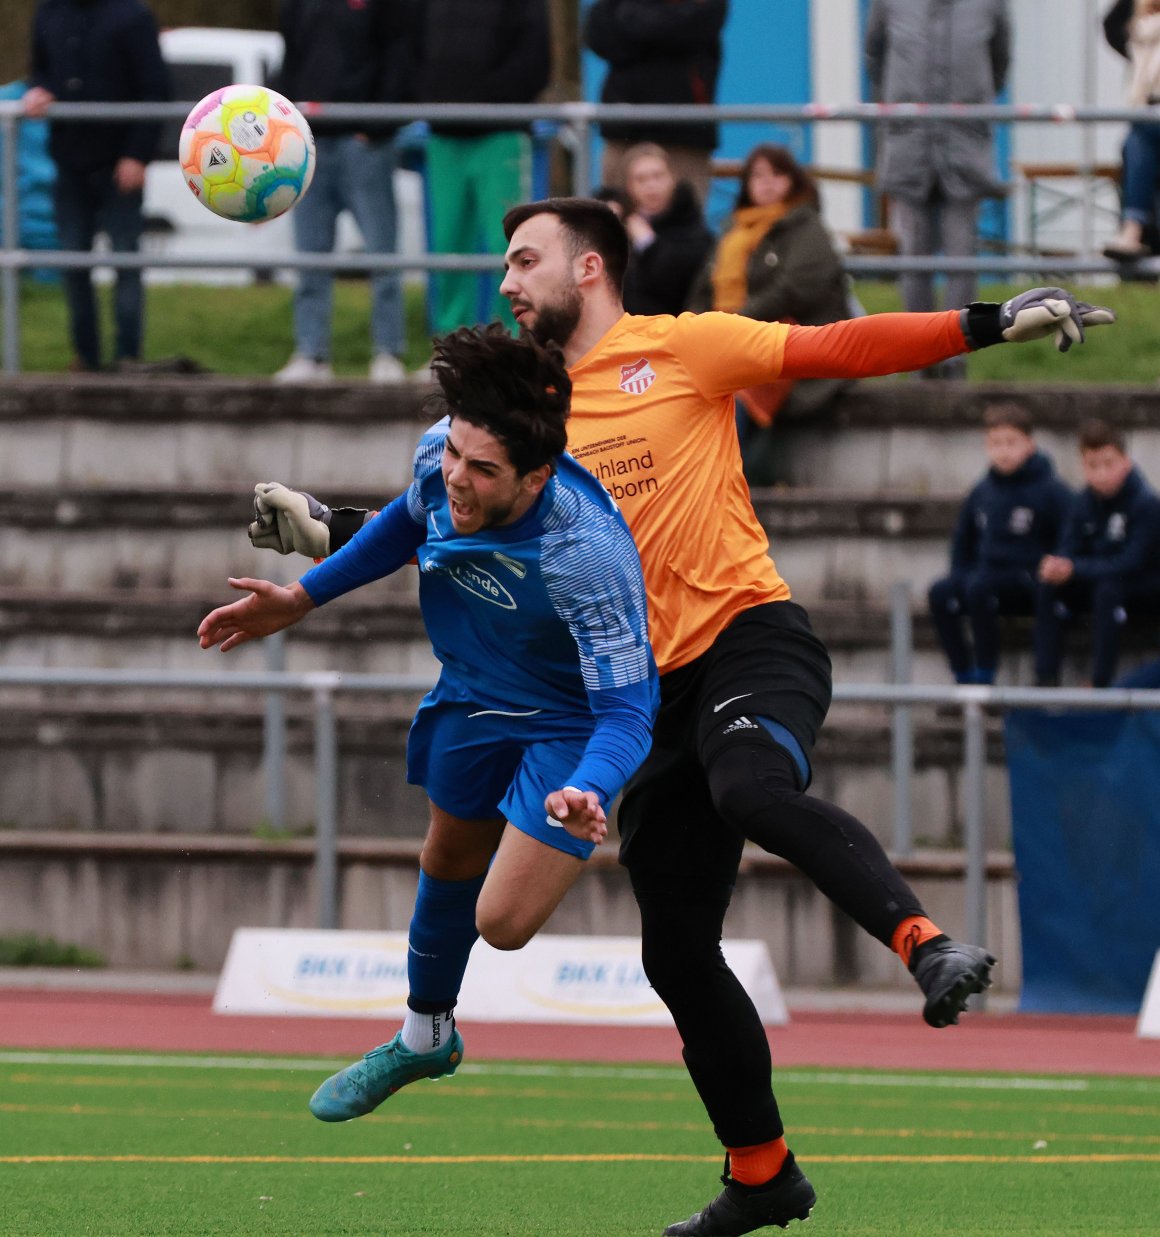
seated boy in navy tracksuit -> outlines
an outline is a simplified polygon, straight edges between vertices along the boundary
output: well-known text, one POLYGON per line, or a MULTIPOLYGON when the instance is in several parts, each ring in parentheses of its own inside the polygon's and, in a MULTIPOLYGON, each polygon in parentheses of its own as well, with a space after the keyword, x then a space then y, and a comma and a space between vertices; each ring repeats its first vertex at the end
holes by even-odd
POLYGON ((1122 433, 1101 421, 1088 421, 1080 430, 1080 451, 1086 486, 1073 500, 1057 553, 1046 557, 1040 565, 1035 627, 1035 669, 1037 686, 1052 686, 1059 682, 1066 626, 1077 612, 1091 611, 1093 634, 1091 686, 1106 687, 1112 680, 1118 653, 1119 632, 1129 613, 1160 614, 1160 501, 1129 457, 1122 433))
POLYGON ((1037 449, 1028 412, 1017 404, 997 402, 984 411, 984 447, 991 467, 968 495, 959 513, 953 537, 951 573, 930 586, 928 603, 936 631, 957 683, 993 684, 1000 656, 999 616, 1034 613, 1039 562, 1055 548, 1073 494, 1056 475, 1049 457, 1037 449), (970 643, 963 628, 969 623, 970 643))

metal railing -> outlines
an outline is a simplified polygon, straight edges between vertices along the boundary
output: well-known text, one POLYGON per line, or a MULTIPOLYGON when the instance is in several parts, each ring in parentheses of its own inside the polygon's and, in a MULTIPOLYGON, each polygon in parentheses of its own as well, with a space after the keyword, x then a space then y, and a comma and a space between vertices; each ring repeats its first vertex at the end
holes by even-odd
MULTIPOLYGON (((492 104, 470 105, 302 104, 307 118, 394 123, 454 121, 458 124, 488 127, 500 122, 518 126, 538 121, 559 124, 559 138, 571 153, 573 191, 586 194, 593 188, 591 146, 594 126, 604 122, 633 120, 661 126, 700 121, 802 124, 852 122, 879 124, 902 120, 930 124, 973 120, 999 123, 1088 125, 1100 123, 1156 122, 1160 108, 1101 107, 1064 104, 973 105, 872 103, 783 105, 741 104, 660 106, 574 102, 538 105, 492 104)), ((210 252, 194 257, 160 254, 77 253, 19 249, 17 194, 5 191, 0 226, 0 307, 3 313, 2 364, 5 372, 19 372, 19 271, 38 268, 207 269, 248 265, 244 258, 210 252)), ((984 256, 961 258, 852 255, 845 258, 846 270, 855 275, 894 275, 910 272, 952 273, 962 271, 1001 275, 1115 274, 1120 268, 1110 260, 1086 257, 984 256)), ((373 271, 396 270, 498 270, 503 260, 494 254, 388 255, 311 255, 287 252, 276 259, 277 268, 373 271)), ((87 122, 138 119, 184 119, 192 103, 57 104, 48 109, 50 119, 87 122)), ((4 152, 0 185, 17 185, 17 127, 25 120, 20 101, 0 101, 0 137, 4 152)), ((1134 269, 1139 275, 1160 276, 1159 257, 1137 261, 1134 269)), ((1096 165, 1080 161, 1076 175, 1090 179, 1096 165)), ((272 265, 268 254, 249 264, 264 268, 272 265)))
MULTIPOLYGON (((315 795, 314 876, 320 928, 338 926, 338 864, 337 860, 339 760, 335 697, 340 693, 364 694, 421 693, 433 686, 430 677, 328 672, 293 673, 272 671, 213 674, 121 669, 0 667, 0 689, 15 687, 93 688, 106 690, 151 689, 263 692, 280 699, 287 693, 309 693, 313 701, 315 795)), ((917 705, 950 705, 962 713, 966 929, 969 939, 983 946, 987 939, 986 856, 985 714, 988 709, 1160 710, 1160 689, 1092 689, 929 686, 849 683, 835 685, 833 698, 836 703, 885 705, 897 715, 917 705)), ((914 758, 894 728, 892 765, 897 779, 901 763, 907 766, 905 778, 895 782, 895 798, 909 797, 909 768, 914 758)), ((894 850, 903 856, 911 851, 910 839, 896 837, 894 850)), ((267 755, 266 774, 281 767, 267 755)), ((278 742, 285 743, 284 727, 278 734, 278 742)))

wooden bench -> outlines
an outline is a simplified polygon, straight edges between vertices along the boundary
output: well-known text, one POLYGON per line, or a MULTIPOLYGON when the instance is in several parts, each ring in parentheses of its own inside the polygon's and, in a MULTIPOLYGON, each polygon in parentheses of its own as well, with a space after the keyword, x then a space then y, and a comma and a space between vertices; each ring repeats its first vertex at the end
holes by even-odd
POLYGON ((1119 217, 1118 193, 1122 171, 1120 163, 1099 163, 1086 166, 1078 163, 1066 162, 1012 162, 1012 168, 1027 185, 1027 230, 1028 248, 1032 253, 1059 254, 1060 250, 1041 250, 1038 241, 1039 230, 1042 225, 1051 221, 1080 201, 1081 193, 1061 182, 1090 179, 1105 185, 1111 185, 1116 190, 1117 200, 1115 208, 1093 204, 1100 211, 1115 219, 1119 217))

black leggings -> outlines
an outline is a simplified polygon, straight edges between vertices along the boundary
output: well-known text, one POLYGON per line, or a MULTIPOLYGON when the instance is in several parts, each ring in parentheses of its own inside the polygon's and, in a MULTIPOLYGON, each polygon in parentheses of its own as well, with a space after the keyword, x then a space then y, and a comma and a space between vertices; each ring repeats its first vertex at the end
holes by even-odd
POLYGON ((860 821, 837 806, 797 789, 796 771, 789 755, 779 746, 761 739, 750 743, 731 745, 718 750, 707 762, 708 781, 715 810, 732 829, 770 853, 786 859, 806 875, 816 887, 872 936, 889 947, 895 927, 907 916, 922 914, 921 904, 871 832, 860 821))
MULTIPOLYGON (((771 1060, 765 1030, 748 995, 726 965, 719 945, 733 884, 706 882, 703 870, 650 872, 647 846, 631 850, 626 858, 642 920, 642 960, 649 981, 672 1013, 683 1042, 685 1063, 723 1145, 737 1147, 758 1144, 781 1136, 784 1129, 770 1082, 771 1060)), ((825 894, 875 938, 889 945, 894 929, 906 916, 922 914, 922 906, 871 833, 856 819, 835 806, 798 790, 795 765, 784 749, 762 737, 719 747, 706 761, 709 787, 719 820, 703 825, 719 831, 722 848, 737 848, 741 835, 793 863, 825 894)))

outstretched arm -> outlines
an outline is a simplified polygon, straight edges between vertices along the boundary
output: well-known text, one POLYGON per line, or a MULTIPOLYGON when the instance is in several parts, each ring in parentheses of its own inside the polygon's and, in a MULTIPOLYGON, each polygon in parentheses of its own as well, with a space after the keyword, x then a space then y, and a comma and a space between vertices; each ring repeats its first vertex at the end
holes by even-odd
POLYGON ((293 625, 316 606, 299 582, 285 588, 268 581, 250 578, 231 578, 227 581, 232 588, 249 592, 245 598, 214 610, 203 619, 198 629, 199 644, 204 650, 220 644, 222 653, 250 640, 261 638, 293 625))
POLYGON ((817 327, 792 326, 788 331, 779 378, 837 377, 846 378, 870 377, 924 368, 959 354, 1005 342, 1021 343, 1052 336, 1058 351, 1068 351, 1073 344, 1085 341, 1085 327, 1115 323, 1113 311, 1078 300, 1061 287, 1032 288, 1001 303, 976 302, 960 310, 929 314, 878 314, 817 327))
POLYGON ((855 378, 871 377, 925 368, 970 350, 961 326, 959 310, 934 313, 881 313, 815 327, 791 326, 786 340, 783 365, 779 377, 792 379, 824 377, 855 378))

